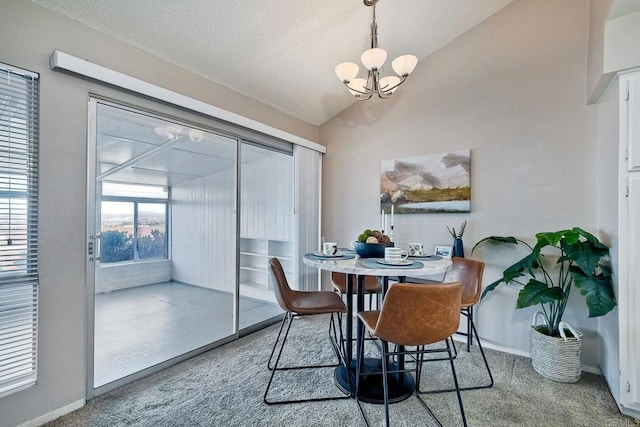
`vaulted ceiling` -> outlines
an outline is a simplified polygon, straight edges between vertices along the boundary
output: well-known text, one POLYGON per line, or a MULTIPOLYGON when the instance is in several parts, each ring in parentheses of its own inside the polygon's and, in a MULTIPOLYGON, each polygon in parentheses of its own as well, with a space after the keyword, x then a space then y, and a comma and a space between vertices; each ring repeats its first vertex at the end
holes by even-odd
MULTIPOLYGON (((364 5, 362 0, 135 0, 32 0, 37 3, 66 15, 88 26, 296 117, 316 125, 320 125, 355 102, 334 74, 334 66, 345 61, 359 62, 360 54, 369 47, 371 8, 364 5)), ((380 0, 376 9, 380 46, 388 51, 390 60, 402 54, 414 54, 421 60, 509 4, 514 0, 380 0)))

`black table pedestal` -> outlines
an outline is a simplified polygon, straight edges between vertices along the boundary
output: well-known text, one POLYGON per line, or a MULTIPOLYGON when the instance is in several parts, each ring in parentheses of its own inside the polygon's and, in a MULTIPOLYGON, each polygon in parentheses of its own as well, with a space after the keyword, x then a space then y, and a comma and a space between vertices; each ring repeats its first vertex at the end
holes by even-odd
MULTIPOLYGON (((364 402, 378 404, 384 404, 384 394, 381 362, 379 359, 367 358, 364 361, 364 368, 360 378, 359 389, 359 399, 364 402)), ((410 374, 406 373, 394 373, 388 374, 389 392, 389 402, 394 403, 402 401, 410 397, 413 393, 415 389, 415 382, 413 378, 410 374)), ((354 360, 351 365, 351 369, 347 370, 344 365, 340 365, 335 369, 334 376, 335 382, 338 388, 346 394, 351 394, 351 383, 355 387, 355 375, 356 371, 355 362, 354 360)), ((398 365, 390 363, 388 367, 391 370, 396 370, 398 365)))

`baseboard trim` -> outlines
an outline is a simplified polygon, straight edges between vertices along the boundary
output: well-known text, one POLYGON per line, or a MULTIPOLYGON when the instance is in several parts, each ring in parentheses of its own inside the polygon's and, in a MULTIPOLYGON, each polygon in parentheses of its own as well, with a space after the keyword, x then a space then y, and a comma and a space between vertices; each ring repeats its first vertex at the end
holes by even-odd
POLYGON ((18 427, 37 427, 43 424, 54 420, 60 417, 76 410, 84 406, 86 402, 86 399, 82 399, 62 407, 43 415, 19 425, 18 427))
MULTIPOLYGON (((494 350, 509 354, 525 357, 531 359, 531 353, 529 352, 518 350, 508 347, 493 344, 482 341, 483 345, 483 348, 494 350)), ((598 375, 602 375, 600 368, 596 366, 587 365, 583 364, 581 368, 583 372, 586 372, 598 375)), ((458 335, 454 335, 454 340, 458 342, 462 342, 466 343, 466 337, 458 335)))

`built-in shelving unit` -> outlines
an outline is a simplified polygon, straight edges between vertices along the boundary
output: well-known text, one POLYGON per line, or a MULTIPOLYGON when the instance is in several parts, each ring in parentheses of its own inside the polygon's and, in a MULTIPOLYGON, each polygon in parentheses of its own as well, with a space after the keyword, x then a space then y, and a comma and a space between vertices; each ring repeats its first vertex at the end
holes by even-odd
POLYGON ((271 274, 269 269, 268 262, 270 258, 276 256, 281 261, 287 277, 291 277, 293 264, 292 252, 293 246, 291 241, 274 240, 258 238, 241 238, 240 243, 240 285, 242 294, 254 298, 275 302, 275 297, 273 291, 273 283, 270 277, 271 274))

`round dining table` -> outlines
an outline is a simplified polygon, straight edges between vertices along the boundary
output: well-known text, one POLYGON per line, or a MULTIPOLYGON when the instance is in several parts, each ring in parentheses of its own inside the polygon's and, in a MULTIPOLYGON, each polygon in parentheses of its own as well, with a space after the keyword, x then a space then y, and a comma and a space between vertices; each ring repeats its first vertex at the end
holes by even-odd
MULTIPOLYGON (((303 262, 307 265, 325 271, 343 273, 347 274, 346 295, 353 295, 355 285, 356 311, 354 310, 352 297, 346 298, 347 313, 345 321, 345 346, 340 346, 343 352, 342 362, 335 370, 335 383, 345 393, 355 396, 355 386, 358 358, 353 356, 353 314, 365 310, 364 297, 364 276, 376 276, 382 279, 383 287, 383 297, 389 285, 389 278, 395 278, 399 282, 405 282, 407 277, 431 276, 446 273, 451 267, 452 261, 445 257, 435 256, 411 257, 402 265, 390 265, 385 263, 384 259, 372 258, 361 258, 351 251, 343 250, 340 256, 328 257, 318 253, 312 253, 304 255, 303 262)), ((359 379, 358 392, 360 400, 371 403, 384 403, 381 367, 379 359, 363 358, 364 365, 359 379)), ((402 375, 389 373, 389 402, 397 402, 410 397, 415 388, 414 380, 408 372, 402 375)), ((360 341, 363 326, 362 322, 357 321, 356 349, 361 348, 360 341)), ((404 370, 404 361, 402 357, 397 357, 397 369, 404 370)))

